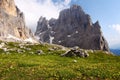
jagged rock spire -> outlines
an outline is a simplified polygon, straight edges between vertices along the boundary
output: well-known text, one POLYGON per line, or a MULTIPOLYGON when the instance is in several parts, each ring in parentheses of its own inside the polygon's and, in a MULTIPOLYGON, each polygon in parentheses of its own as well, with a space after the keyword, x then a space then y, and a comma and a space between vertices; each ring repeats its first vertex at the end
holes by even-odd
POLYGON ((51 41, 51 37, 53 38, 52 43, 55 44, 64 45, 62 46, 70 47, 79 46, 81 48, 85 49, 102 50, 109 51, 109 49, 108 44, 103 35, 101 30, 101 26, 100 26, 98 21, 95 23, 92 22, 90 15, 86 14, 81 7, 77 5, 72 5, 74 6, 69 7, 71 8, 65 9, 61 11, 58 19, 48 20, 50 21, 46 20, 47 21, 46 24, 44 20, 42 20, 38 21, 37 29, 36 32, 36 36, 38 36, 40 37, 40 41, 46 42, 50 43, 51 41), (50 29, 46 27, 48 27, 49 25, 50 29))

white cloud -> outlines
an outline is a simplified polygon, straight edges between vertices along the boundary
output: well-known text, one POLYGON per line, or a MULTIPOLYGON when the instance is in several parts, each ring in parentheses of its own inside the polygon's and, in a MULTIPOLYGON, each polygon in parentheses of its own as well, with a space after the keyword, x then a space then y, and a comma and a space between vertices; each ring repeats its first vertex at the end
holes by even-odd
POLYGON ((109 25, 108 27, 109 33, 105 33, 107 34, 107 39, 110 45, 110 47, 115 48, 120 47, 120 24, 112 24, 114 25, 109 25))
POLYGON ((68 5, 71 1, 72 0, 65 0, 65 5, 68 5))
POLYGON ((116 35, 111 35, 107 37, 107 40, 109 44, 110 48, 115 48, 120 47, 120 41, 118 37, 120 37, 120 36, 116 35), (119 45, 119 46, 118 47, 118 45, 119 45))
POLYGON ((15 2, 18 7, 18 9, 19 7, 21 11, 24 12, 27 26, 31 28, 33 32, 35 31, 37 24, 38 19, 39 21, 40 16, 46 17, 47 19, 54 18, 58 18, 59 14, 60 11, 65 8, 69 7, 69 5, 71 1, 72 0, 67 0, 61 1, 63 0, 59 0, 56 2, 51 1, 53 0, 15 0, 15 2))
POLYGON ((109 25, 109 27, 113 28, 115 30, 119 33, 120 33, 120 24, 112 24, 114 25, 109 25))

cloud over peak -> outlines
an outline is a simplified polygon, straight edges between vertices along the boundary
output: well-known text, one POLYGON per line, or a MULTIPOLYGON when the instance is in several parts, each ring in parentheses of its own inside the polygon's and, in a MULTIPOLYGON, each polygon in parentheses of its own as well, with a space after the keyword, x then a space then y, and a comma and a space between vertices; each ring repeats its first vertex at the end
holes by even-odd
POLYGON ((33 32, 35 31, 37 24, 37 22, 41 15, 42 16, 48 18, 46 19, 54 18, 58 18, 59 14, 59 13, 61 10, 66 8, 70 6, 69 5, 71 2, 71 0, 15 0, 16 5, 19 7, 22 12, 24 12, 27 26, 31 28, 33 32))

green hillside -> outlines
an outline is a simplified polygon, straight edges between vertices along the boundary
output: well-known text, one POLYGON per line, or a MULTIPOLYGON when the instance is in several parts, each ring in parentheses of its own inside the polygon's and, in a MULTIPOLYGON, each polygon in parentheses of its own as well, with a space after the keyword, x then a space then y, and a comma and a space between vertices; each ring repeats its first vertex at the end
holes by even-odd
MULTIPOLYGON (((101 51, 97 51, 91 52, 90 50, 88 51, 89 55, 90 56, 86 58, 74 57, 61 57, 60 55, 64 53, 69 49, 65 48, 65 50, 63 47, 55 45, 43 44, 36 44, 24 43, 26 44, 20 43, 14 43, 12 42, 6 43, 6 41, 0 50, 0 80, 120 80, 120 57, 118 56, 114 56, 109 54, 105 54, 105 52, 101 51)), ((3 44, 3 42, 0 42, 0 44, 3 44)))

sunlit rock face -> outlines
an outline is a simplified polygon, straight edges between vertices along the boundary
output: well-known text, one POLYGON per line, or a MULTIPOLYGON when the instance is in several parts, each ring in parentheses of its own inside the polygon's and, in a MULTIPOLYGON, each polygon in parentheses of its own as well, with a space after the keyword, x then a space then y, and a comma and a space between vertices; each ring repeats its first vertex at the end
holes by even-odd
POLYGON ((35 35, 40 37, 40 41, 45 42, 56 44, 62 45, 68 47, 70 47, 79 46, 80 48, 87 49, 100 50, 109 51, 109 48, 107 42, 103 36, 102 34, 101 27, 98 21, 95 23, 93 23, 90 17, 90 15, 86 14, 81 7, 77 5, 74 5, 69 8, 70 9, 65 9, 61 11, 58 19, 54 19, 46 20, 46 18, 42 17, 39 19, 35 35))
POLYGON ((30 30, 26 27, 24 19, 24 15, 19 9, 19 7, 18 9, 14 2, 14 0, 0 0, 0 40, 5 40, 3 39, 7 40, 5 39, 10 38, 10 36, 18 38, 23 39, 23 40, 33 36, 30 30))
POLYGON ((0 0, 0 8, 4 10, 4 11, 10 15, 15 16, 17 16, 16 7, 14 1, 15 0, 0 0))

